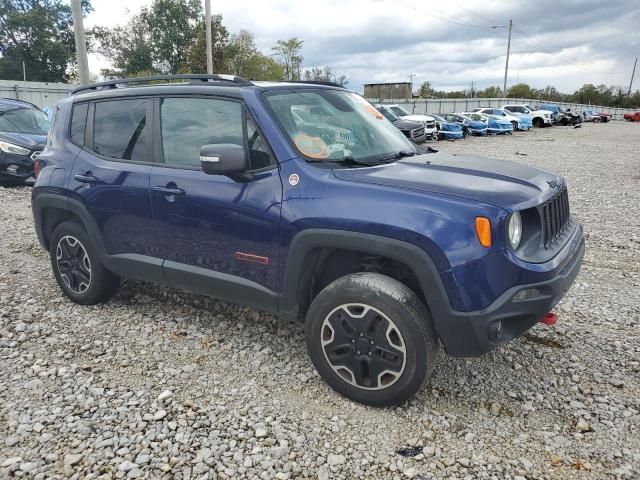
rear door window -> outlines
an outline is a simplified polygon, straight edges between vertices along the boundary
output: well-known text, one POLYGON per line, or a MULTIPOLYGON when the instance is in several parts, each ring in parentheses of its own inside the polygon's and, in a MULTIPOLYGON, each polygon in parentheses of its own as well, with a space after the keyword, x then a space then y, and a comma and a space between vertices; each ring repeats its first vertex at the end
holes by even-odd
POLYGON ((100 155, 113 159, 142 162, 152 161, 149 156, 150 132, 147 120, 148 99, 144 98, 131 99, 95 102, 93 129, 93 150, 100 155))

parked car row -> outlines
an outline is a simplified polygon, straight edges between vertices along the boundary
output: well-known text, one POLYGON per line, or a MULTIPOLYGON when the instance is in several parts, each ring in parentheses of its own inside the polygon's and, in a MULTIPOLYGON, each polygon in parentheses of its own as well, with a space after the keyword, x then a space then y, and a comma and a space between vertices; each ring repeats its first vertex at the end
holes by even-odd
MULTIPOLYGON (((504 104, 502 108, 480 107, 467 112, 436 114, 412 114, 399 104, 376 104, 375 108, 399 128, 410 139, 418 144, 428 140, 449 140, 465 138, 469 135, 480 136, 489 135, 511 134, 515 131, 526 131, 534 127, 541 128, 554 125, 575 126, 583 122, 609 122, 612 114, 588 109, 579 114, 559 105, 545 104, 534 106, 526 104, 504 104)), ((633 114, 625 114, 624 119, 628 121, 640 121, 640 111, 633 114)))

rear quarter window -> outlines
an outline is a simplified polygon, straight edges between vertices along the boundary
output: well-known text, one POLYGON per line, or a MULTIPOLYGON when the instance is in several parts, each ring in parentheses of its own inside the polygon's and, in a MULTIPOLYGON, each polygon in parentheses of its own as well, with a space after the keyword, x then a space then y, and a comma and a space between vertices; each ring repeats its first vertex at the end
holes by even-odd
POLYGON ((84 103, 82 104, 78 104, 73 107, 70 125, 70 138, 73 143, 79 146, 83 147, 85 137, 88 108, 88 103, 84 103))

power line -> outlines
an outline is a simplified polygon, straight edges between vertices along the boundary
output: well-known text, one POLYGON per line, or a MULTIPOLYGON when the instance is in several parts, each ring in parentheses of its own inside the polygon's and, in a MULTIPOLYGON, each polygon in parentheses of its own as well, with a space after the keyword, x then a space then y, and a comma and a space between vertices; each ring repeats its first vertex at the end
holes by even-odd
POLYGON ((443 16, 433 14, 434 9, 430 9, 429 11, 419 8, 412 4, 404 2, 403 0, 392 0, 395 2, 401 4, 414 10, 419 11, 424 14, 431 17, 445 22, 454 24, 470 28, 485 29, 489 29, 496 28, 493 26, 485 26, 461 22, 447 18, 442 14, 443 16))

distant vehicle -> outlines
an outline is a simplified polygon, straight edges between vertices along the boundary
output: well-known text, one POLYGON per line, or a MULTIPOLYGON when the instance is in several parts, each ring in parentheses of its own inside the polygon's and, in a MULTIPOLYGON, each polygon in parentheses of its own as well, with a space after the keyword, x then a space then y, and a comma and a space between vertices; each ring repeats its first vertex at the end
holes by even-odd
POLYGON ((438 130, 438 135, 437 139, 440 140, 461 139, 465 137, 466 133, 464 128, 456 123, 448 121, 442 117, 438 115, 432 115, 436 121, 436 126, 438 130))
POLYGON ((487 125, 487 134, 512 134, 514 129, 511 121, 500 119, 496 117, 487 115, 477 112, 463 112, 458 115, 467 116, 473 120, 481 122, 487 125))
POLYGON ((49 125, 49 121, 46 114, 33 104, 19 100, 0 98, 0 186, 11 186, 22 185, 35 178, 34 171, 34 160, 44 148, 49 125))
POLYGON ((516 116, 525 115, 531 115, 533 126, 539 128, 552 125, 552 117, 551 119, 552 112, 548 110, 537 110, 533 109, 528 105, 516 105, 513 104, 509 105, 504 105, 502 109, 516 116))
POLYGON ((546 109, 552 111, 555 115, 555 123, 562 126, 573 125, 571 126, 578 124, 582 122, 582 118, 580 114, 575 114, 568 109, 565 109, 558 105, 552 104, 541 104, 543 105, 538 105, 537 109, 546 109))
POLYGON ((640 121, 640 112, 636 112, 634 113, 626 113, 623 115, 623 119, 631 122, 640 121))
POLYGON ((521 130, 525 131, 530 129, 533 125, 531 116, 527 114, 515 115, 508 111, 502 109, 490 108, 477 108, 473 110, 473 112, 482 113, 503 120, 508 120, 512 125, 514 130, 521 130))
POLYGON ((411 142, 418 144, 424 143, 426 141, 427 137, 423 123, 410 120, 402 119, 393 113, 393 111, 387 107, 381 105, 377 107, 378 111, 407 137, 411 142))
POLYGON ((394 114, 403 119, 421 122, 425 128, 425 132, 428 138, 437 139, 438 133, 436 126, 436 122, 433 116, 425 114, 412 114, 408 112, 402 107, 396 104, 379 104, 374 107, 385 107, 390 109, 394 114))
POLYGON ((605 123, 609 121, 611 117, 611 114, 603 112, 597 112, 591 109, 587 109, 582 112, 583 121, 588 122, 593 122, 598 123, 600 122, 605 123))
POLYGON ((449 122, 455 123, 462 126, 468 135, 472 135, 483 136, 487 134, 488 126, 481 121, 474 120, 469 117, 465 115, 459 114, 452 113, 440 115, 449 122))

